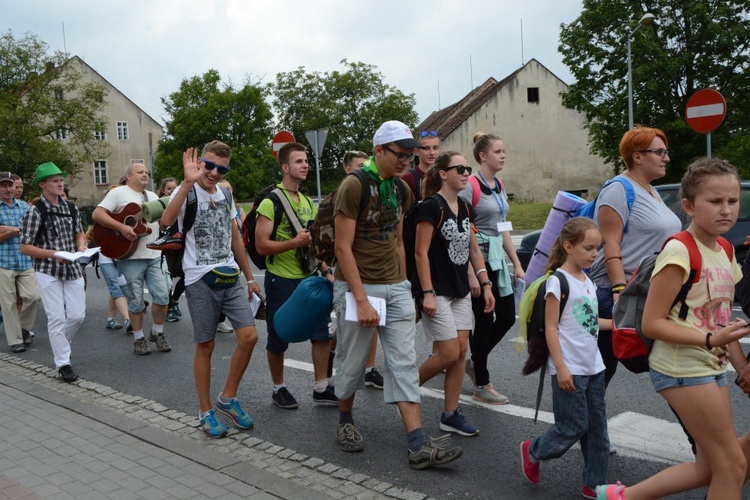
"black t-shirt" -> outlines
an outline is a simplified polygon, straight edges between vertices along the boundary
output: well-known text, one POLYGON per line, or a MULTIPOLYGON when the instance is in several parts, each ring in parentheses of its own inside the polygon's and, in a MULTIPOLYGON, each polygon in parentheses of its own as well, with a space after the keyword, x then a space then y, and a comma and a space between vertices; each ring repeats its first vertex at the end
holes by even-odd
POLYGON ((458 298, 466 296, 470 291, 468 279, 469 247, 473 214, 471 209, 465 201, 459 199, 458 210, 458 217, 454 214, 442 196, 436 194, 424 200, 416 219, 417 225, 422 221, 429 221, 436 230, 431 243, 428 253, 433 288, 437 295, 458 298))

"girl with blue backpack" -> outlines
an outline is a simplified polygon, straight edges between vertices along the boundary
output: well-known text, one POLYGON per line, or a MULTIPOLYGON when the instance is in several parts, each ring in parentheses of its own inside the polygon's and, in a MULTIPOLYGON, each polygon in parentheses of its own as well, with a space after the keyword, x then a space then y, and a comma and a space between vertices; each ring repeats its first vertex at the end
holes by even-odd
POLYGON ((545 301, 545 335, 549 352, 547 371, 551 376, 555 424, 542 435, 522 442, 520 448, 523 474, 528 481, 536 485, 539 481, 540 462, 560 457, 575 444, 580 442, 584 463, 582 494, 584 498, 595 498, 595 487, 608 476, 609 444, 605 399, 605 366, 597 345, 599 323, 596 287, 584 271, 596 258, 602 238, 599 228, 592 219, 578 217, 566 222, 552 248, 547 270, 558 270, 567 283, 569 292, 564 309, 560 311, 560 303, 566 298, 561 295, 561 279, 554 273, 547 278, 545 301))

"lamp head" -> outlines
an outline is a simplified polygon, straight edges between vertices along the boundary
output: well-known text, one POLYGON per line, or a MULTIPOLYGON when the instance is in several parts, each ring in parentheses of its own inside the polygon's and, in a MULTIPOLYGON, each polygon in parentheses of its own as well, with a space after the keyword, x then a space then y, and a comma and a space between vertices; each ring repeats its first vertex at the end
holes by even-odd
POLYGON ((649 13, 645 13, 641 18, 639 21, 639 24, 644 25, 648 25, 652 24, 655 18, 654 14, 649 13))

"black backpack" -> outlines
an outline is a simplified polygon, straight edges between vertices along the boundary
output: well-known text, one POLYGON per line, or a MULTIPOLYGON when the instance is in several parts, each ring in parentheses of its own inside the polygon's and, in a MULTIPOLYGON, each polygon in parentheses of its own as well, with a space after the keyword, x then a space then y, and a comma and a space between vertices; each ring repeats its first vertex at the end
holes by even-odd
POLYGON ((46 205, 41 198, 34 203, 34 205, 40 213, 40 223, 39 230, 35 238, 35 242, 38 241, 39 236, 42 234, 42 230, 49 216, 72 218, 72 223, 74 224, 79 215, 79 211, 75 204, 69 201, 64 200, 68 207, 69 213, 68 214, 56 212, 49 212, 46 205))
MULTIPOLYGON (((195 221, 197 213, 197 194, 194 185, 189 192, 187 197, 184 217, 183 218, 183 227, 181 232, 177 221, 165 231, 171 234, 181 233, 183 241, 180 249, 162 250, 162 259, 166 261, 168 272, 174 278, 184 278, 184 272, 182 263, 184 252, 184 244, 187 232, 191 229, 195 221)), ((228 203, 228 209, 231 210, 232 194, 223 186, 218 185, 225 197, 228 203)))
POLYGON ((416 170, 419 170, 419 167, 413 167, 407 172, 410 172, 414 181, 416 194, 415 192, 415 200, 422 200, 422 175, 416 170))

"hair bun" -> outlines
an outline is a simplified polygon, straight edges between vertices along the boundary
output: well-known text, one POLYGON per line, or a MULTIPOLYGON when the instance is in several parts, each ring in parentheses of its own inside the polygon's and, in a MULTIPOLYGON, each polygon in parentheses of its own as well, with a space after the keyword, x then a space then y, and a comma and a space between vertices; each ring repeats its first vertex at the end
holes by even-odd
POLYGON ((474 134, 473 138, 472 143, 476 143, 484 134, 483 132, 478 132, 474 134))

